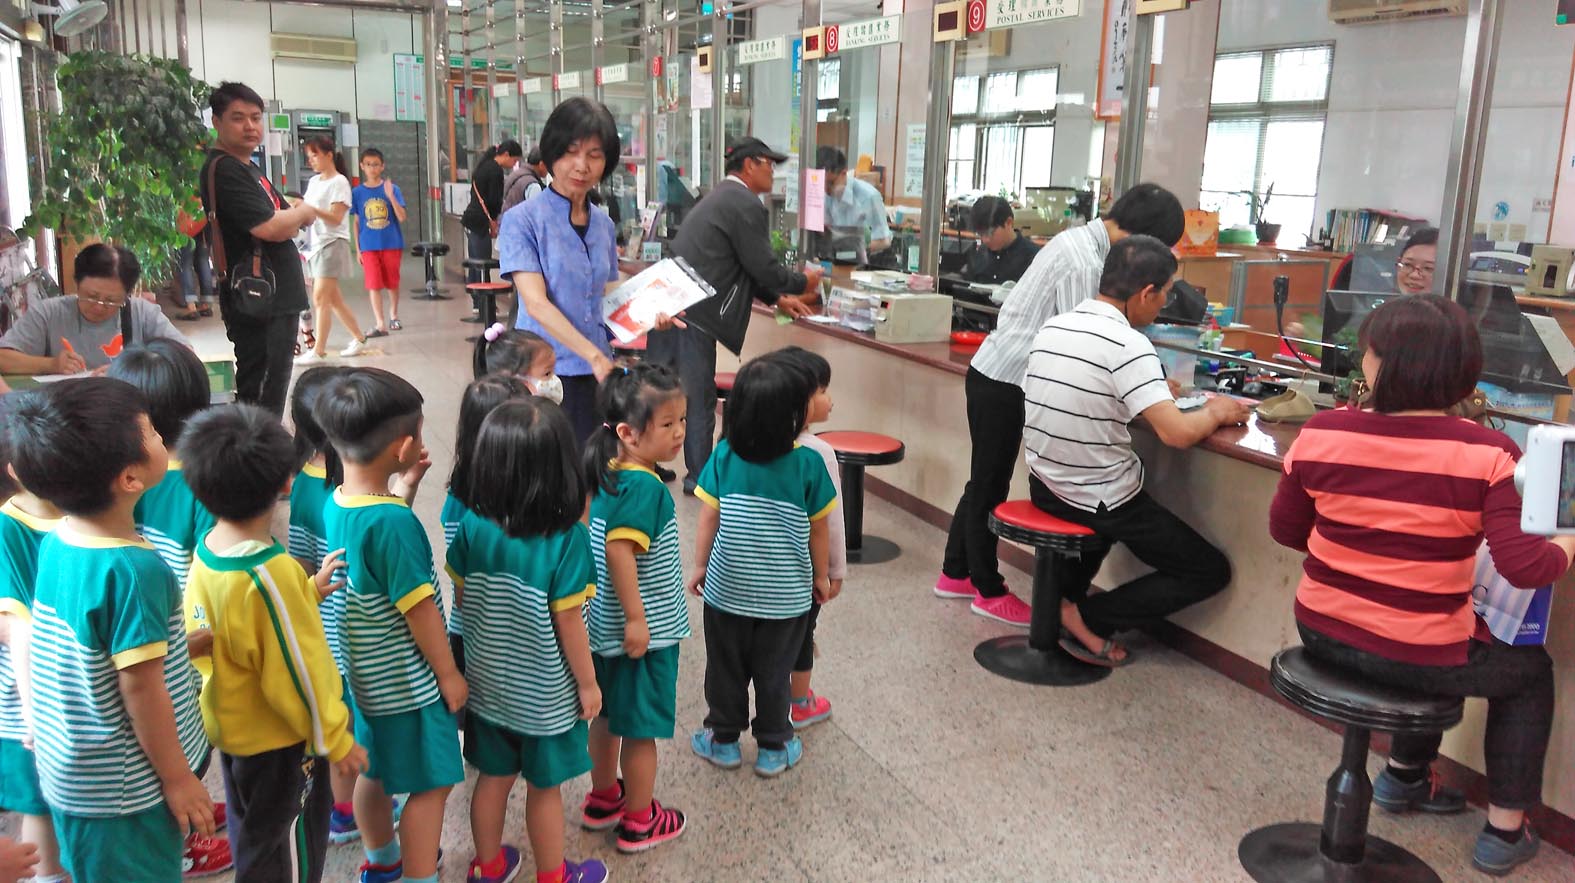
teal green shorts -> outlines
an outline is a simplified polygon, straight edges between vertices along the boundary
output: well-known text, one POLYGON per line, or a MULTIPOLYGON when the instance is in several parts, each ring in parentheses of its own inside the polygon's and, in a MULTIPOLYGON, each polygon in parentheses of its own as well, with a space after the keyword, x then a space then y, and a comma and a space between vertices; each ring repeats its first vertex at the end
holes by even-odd
POLYGON ((41 792, 34 753, 26 749, 19 740, 0 739, 0 809, 27 815, 48 816, 50 812, 41 792))
POLYGON ((98 818, 69 815, 57 811, 51 813, 64 867, 75 881, 115 881, 119 883, 168 883, 182 879, 184 838, 168 808, 162 804, 129 816, 98 818))
POLYGON ((460 783, 464 778, 463 765, 453 716, 441 699, 417 710, 396 714, 367 717, 357 713, 355 717, 355 738, 368 752, 369 768, 365 776, 379 781, 387 794, 418 794, 460 783))
POLYGON ((648 652, 637 660, 624 655, 608 656, 592 654, 597 682, 603 697, 602 715, 608 722, 609 732, 614 736, 637 739, 672 739, 676 718, 676 687, 678 675, 679 645, 648 652))
POLYGON ((526 736, 492 724, 473 712, 466 715, 464 757, 483 774, 490 776, 507 776, 520 775, 532 786, 543 789, 554 787, 590 771, 592 765, 588 750, 588 723, 580 720, 567 732, 550 736, 526 736))

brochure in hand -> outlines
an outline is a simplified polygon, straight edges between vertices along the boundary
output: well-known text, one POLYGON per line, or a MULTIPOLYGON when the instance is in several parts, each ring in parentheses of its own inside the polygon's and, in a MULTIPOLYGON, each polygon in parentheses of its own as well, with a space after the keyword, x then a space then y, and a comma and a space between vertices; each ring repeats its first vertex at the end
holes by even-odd
POLYGON ((695 273, 682 259, 668 258, 654 264, 625 282, 603 298, 603 321, 620 343, 632 342, 653 328, 659 315, 676 316, 692 305, 715 295, 714 290, 695 273))

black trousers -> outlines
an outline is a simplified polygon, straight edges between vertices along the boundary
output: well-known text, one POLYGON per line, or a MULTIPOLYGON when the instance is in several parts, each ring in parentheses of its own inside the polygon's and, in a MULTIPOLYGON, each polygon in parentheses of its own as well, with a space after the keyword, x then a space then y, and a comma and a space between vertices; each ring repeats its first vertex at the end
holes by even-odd
POLYGON ((333 799, 327 759, 307 755, 304 744, 247 757, 220 754, 228 808, 229 834, 235 866, 235 883, 316 883, 322 879, 333 799))
POLYGON ((971 442, 970 475, 951 522, 942 569, 951 578, 969 578, 983 597, 998 597, 1007 591, 999 567, 996 536, 989 530, 988 515, 1008 497, 1011 479, 1019 458, 1025 419, 1024 393, 1018 386, 993 380, 970 367, 965 379, 966 410, 971 442))
POLYGON ((234 346, 236 366, 236 395, 238 401, 258 405, 282 416, 284 412, 291 376, 299 317, 296 312, 257 320, 235 314, 232 310, 224 309, 223 316, 227 336, 234 346))
POLYGON ((562 407, 569 419, 578 445, 583 450, 584 443, 603 421, 595 400, 599 384, 593 374, 569 376, 559 375, 563 386, 563 396, 562 407))
MULTIPOLYGON (((1302 625, 1297 626, 1307 653, 1381 683, 1414 691, 1453 697, 1487 697, 1488 703, 1484 748, 1490 803, 1508 809, 1530 809, 1541 801, 1544 762, 1550 737, 1555 699, 1555 685, 1551 658, 1542 645, 1512 646, 1494 640, 1491 644, 1471 641, 1466 663, 1458 666, 1425 666, 1391 660, 1355 648, 1302 625)), ((1437 757, 1442 734, 1394 736, 1390 758, 1404 766, 1428 765, 1437 757)))
POLYGON ((796 672, 809 672, 813 670, 814 654, 814 639, 817 624, 822 605, 818 602, 812 602, 812 607, 808 614, 804 637, 792 670, 796 672))
POLYGON ((789 715, 791 698, 789 677, 804 640, 809 614, 780 621, 733 615, 705 605, 703 617, 707 658, 705 677, 705 693, 709 709, 704 724, 713 731, 718 742, 734 742, 747 726, 761 748, 780 749, 794 735, 789 715), (749 715, 749 686, 754 683, 756 716, 751 723, 749 715))
POLYGON ((715 437, 716 391, 716 340, 694 326, 649 332, 645 360, 666 366, 679 376, 687 401, 687 427, 684 445, 684 458, 686 470, 685 488, 692 491, 712 451, 715 437))
POLYGON ((1083 620, 1092 632, 1106 638, 1118 630, 1144 627, 1219 592, 1231 581, 1231 567, 1223 553, 1143 491, 1117 508, 1088 512, 1064 503, 1035 476, 1030 479, 1030 495, 1034 505, 1052 515, 1092 529, 1106 543, 1102 549, 1084 553, 1072 569, 1080 584, 1093 580, 1112 544, 1120 542, 1154 571, 1106 592, 1065 599, 1077 603, 1083 620))

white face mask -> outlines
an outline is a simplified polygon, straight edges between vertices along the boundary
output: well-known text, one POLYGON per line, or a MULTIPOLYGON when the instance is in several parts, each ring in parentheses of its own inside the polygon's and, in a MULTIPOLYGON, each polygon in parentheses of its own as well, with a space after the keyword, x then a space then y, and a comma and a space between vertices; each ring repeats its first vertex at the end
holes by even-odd
POLYGON ((558 376, 554 374, 541 379, 535 378, 526 378, 528 384, 536 396, 546 398, 561 406, 564 393, 562 382, 558 376))

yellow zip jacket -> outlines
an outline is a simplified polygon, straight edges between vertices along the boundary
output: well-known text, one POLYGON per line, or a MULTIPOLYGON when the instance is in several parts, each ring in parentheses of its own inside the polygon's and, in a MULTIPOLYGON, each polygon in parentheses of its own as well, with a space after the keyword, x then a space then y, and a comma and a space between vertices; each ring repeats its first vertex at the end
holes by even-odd
POLYGON ((301 566, 278 544, 246 543, 223 556, 207 549, 205 537, 200 541, 184 595, 188 632, 211 628, 214 637, 211 657, 197 660, 205 679, 199 704, 211 744, 229 755, 249 756, 304 743, 309 754, 340 761, 354 745, 350 712, 344 702, 340 675, 330 653, 318 609, 319 594, 301 566))

